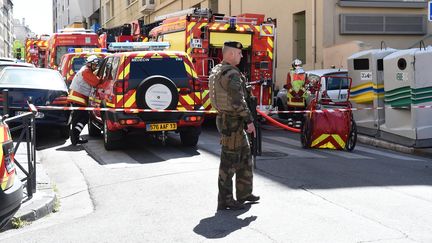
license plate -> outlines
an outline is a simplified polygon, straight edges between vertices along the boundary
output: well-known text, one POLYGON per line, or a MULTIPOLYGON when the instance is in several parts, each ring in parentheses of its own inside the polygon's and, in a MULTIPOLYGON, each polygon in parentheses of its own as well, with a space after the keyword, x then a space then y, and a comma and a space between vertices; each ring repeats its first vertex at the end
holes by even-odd
MULTIPOLYGON (((44 114, 41 112, 37 112, 35 116, 35 118, 40 119, 44 117, 44 114)), ((15 115, 19 115, 30 112, 28 111, 15 111, 15 115)))
POLYGON ((177 124, 175 123, 157 123, 155 124, 147 124, 146 127, 147 131, 161 131, 176 130, 177 128, 177 124))

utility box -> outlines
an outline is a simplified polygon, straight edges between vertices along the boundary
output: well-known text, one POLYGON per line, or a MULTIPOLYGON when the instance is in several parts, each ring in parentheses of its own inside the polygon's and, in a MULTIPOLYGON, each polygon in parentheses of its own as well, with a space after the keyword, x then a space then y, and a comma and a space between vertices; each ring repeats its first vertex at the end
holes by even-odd
POLYGON ((354 118, 357 124, 358 131, 363 134, 377 137, 380 125, 384 123, 385 119, 384 109, 377 109, 377 107, 384 107, 384 71, 383 58, 397 51, 397 50, 389 48, 384 49, 374 49, 358 52, 352 55, 348 59, 348 76, 352 78, 352 83, 351 87, 350 100, 354 108, 360 108, 360 110, 353 112, 354 118))

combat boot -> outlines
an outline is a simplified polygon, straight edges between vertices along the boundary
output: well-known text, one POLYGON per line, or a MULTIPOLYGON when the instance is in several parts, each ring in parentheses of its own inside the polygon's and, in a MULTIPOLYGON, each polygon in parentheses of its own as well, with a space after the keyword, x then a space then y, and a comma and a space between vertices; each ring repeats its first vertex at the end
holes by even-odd
POLYGON ((260 198, 260 196, 255 196, 257 195, 250 194, 250 195, 242 199, 239 199, 238 202, 242 204, 247 201, 250 202, 257 202, 260 198))
POLYGON ((245 208, 245 204, 244 206, 243 203, 241 203, 235 200, 230 201, 225 203, 219 203, 217 209, 218 210, 240 210, 245 208))

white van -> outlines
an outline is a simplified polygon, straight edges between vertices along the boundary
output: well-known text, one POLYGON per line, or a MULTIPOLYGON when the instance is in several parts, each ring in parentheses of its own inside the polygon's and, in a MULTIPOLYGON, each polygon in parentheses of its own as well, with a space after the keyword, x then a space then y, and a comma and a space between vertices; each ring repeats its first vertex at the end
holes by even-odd
POLYGON ((306 71, 309 80, 320 80, 321 86, 319 94, 320 95, 319 99, 325 98, 329 98, 333 102, 344 101, 348 100, 347 99, 348 90, 350 85, 348 77, 348 71, 345 69, 321 69, 315 70, 306 71))

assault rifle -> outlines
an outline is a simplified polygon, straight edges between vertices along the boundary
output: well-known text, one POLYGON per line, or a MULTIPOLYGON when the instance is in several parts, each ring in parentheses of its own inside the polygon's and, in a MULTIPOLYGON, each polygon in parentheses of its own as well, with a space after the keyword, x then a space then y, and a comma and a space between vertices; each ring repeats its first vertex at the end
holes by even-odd
POLYGON ((247 100, 248 107, 251 112, 252 116, 254 120, 253 122, 255 127, 256 132, 256 136, 254 137, 252 133, 250 137, 251 146, 252 162, 255 169, 256 167, 256 157, 259 153, 261 146, 261 131, 260 124, 256 108, 257 106, 257 99, 255 96, 251 96, 247 98, 246 102, 247 100))

